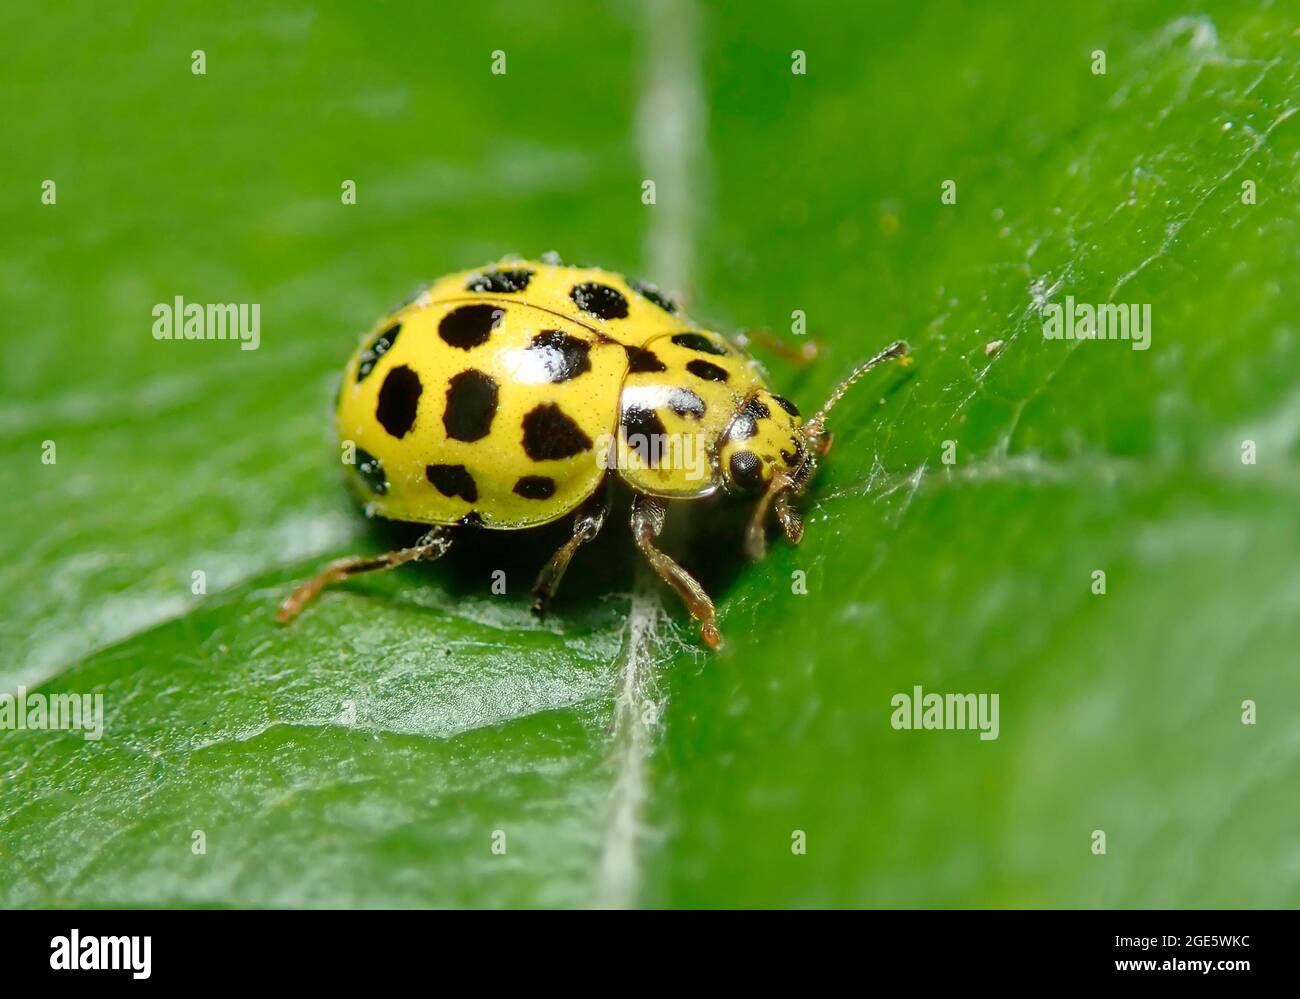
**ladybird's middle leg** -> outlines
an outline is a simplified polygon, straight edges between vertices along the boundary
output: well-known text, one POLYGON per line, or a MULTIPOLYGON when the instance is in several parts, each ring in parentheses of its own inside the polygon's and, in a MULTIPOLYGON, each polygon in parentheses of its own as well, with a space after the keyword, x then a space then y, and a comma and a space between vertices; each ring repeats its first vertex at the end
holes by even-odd
POLYGON ((716 615, 713 603, 698 581, 666 554, 654 547, 653 540, 662 530, 666 511, 666 501, 638 493, 633 500, 631 523, 634 540, 658 575, 674 589, 685 603, 692 616, 701 623, 701 637, 712 648, 720 647, 721 637, 716 624, 716 615))
POLYGON ((572 558, 581 545, 594 539, 602 527, 610 508, 611 497, 607 479, 589 499, 580 506, 575 514, 572 536, 554 554, 540 572, 532 590, 534 597, 532 612, 540 617, 545 615, 572 558))
POLYGON ((416 560, 432 561, 442 556, 450 547, 452 539, 448 529, 435 526, 412 546, 375 556, 360 556, 337 560, 315 577, 299 585, 282 603, 277 614, 277 620, 283 624, 291 620, 328 585, 339 582, 353 575, 388 569, 416 560))
POLYGON ((820 352, 820 345, 815 339, 805 338, 801 346, 797 348, 791 346, 766 329, 753 330, 738 331, 730 337, 734 343, 743 350, 749 351, 752 345, 757 344, 789 361, 799 364, 806 364, 816 359, 820 352))

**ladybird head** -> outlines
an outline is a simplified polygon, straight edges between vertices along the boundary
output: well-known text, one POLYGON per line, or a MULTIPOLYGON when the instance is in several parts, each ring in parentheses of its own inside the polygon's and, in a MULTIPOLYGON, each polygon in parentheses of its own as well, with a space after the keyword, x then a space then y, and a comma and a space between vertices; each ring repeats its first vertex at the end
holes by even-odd
POLYGON ((830 438, 825 426, 828 414, 853 383, 877 365, 894 358, 909 364, 907 343, 899 340, 854 370, 835 390, 814 416, 805 422, 791 402, 763 390, 748 395, 729 425, 719 454, 723 477, 730 488, 748 490, 761 494, 748 531, 746 546, 752 558, 761 557, 765 544, 765 521, 769 508, 774 509, 784 533, 795 544, 803 537, 802 520, 790 501, 805 490, 816 469, 816 457, 828 450, 830 438))
POLYGON ((773 487, 773 483, 802 486, 812 474, 812 455, 799 411, 789 400, 764 390, 757 390, 746 397, 731 418, 719 449, 719 463, 726 486, 731 492, 760 493, 773 487))

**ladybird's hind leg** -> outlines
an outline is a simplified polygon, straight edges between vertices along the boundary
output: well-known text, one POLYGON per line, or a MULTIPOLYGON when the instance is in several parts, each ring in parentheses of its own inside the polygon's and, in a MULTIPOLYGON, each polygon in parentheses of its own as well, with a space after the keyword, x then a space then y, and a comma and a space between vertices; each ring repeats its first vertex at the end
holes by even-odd
POLYGON ((636 544, 659 576, 677 592, 694 618, 701 623, 701 637, 708 646, 716 649, 721 643, 721 637, 717 627, 715 609, 711 600, 698 581, 666 554, 654 547, 653 540, 663 529, 667 503, 662 499, 638 494, 633 501, 631 520, 632 531, 636 544))
POLYGON ((452 539, 449 529, 435 526, 411 547, 399 549, 375 556, 363 556, 341 559, 332 563, 321 573, 297 587, 282 603, 277 614, 279 623, 286 623, 294 618, 327 586, 341 581, 353 575, 389 569, 416 560, 432 561, 442 556, 451 545, 452 539))
POLYGON ((610 508, 610 492, 607 479, 589 499, 578 508, 574 519, 572 536, 554 554, 540 572, 532 590, 534 601, 532 607, 532 612, 540 617, 545 615, 574 554, 581 545, 594 539, 602 527, 610 508))

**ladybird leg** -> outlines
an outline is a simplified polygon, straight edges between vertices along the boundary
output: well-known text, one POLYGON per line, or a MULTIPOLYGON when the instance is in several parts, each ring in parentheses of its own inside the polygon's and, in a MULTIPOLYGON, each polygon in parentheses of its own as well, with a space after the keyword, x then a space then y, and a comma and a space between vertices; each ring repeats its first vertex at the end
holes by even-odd
POLYGON ((416 560, 432 561, 442 556, 450 547, 452 539, 446 528, 435 527, 412 546, 375 556, 363 556, 341 559, 332 563, 320 574, 298 586, 282 603, 277 614, 277 619, 281 624, 290 621, 327 586, 341 581, 353 575, 389 569, 416 560))
POLYGON ((796 348, 788 344, 769 331, 765 330, 745 330, 734 333, 731 338, 734 344, 747 352, 752 345, 757 345, 787 360, 801 364, 811 362, 820 354, 820 346, 815 339, 807 338, 800 347, 796 348))
POLYGON ((798 515, 790 505, 788 498, 795 482, 785 476, 777 474, 759 499, 752 515, 746 532, 745 549, 748 556, 755 561, 762 559, 766 550, 766 520, 770 508, 775 503, 778 518, 788 538, 797 544, 802 536, 802 523, 798 515))
POLYGON ((639 494, 633 500, 631 526, 635 542, 659 576, 673 588, 684 602, 693 617, 700 622, 702 639, 710 647, 716 649, 721 645, 721 637, 716 625, 714 605, 698 581, 666 554, 654 547, 653 540, 662 530, 666 512, 666 501, 639 494))
POLYGON ((602 527, 610 508, 610 492, 606 481, 578 510, 575 516, 572 537, 560 547, 541 570, 532 590, 534 597, 532 612, 540 617, 545 615, 572 558, 581 545, 594 539, 602 527))
POLYGON ((788 540, 794 544, 798 544, 802 539, 804 531, 802 516, 791 504, 792 491, 785 491, 777 495, 775 502, 775 510, 777 518, 788 540))

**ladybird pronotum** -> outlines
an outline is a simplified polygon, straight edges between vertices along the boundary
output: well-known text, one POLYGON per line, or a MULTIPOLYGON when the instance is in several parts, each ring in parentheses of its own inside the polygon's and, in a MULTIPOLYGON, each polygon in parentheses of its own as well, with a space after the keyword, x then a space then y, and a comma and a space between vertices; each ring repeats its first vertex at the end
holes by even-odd
POLYGON ((442 556, 461 527, 507 530, 527 529, 573 514, 573 534, 542 569, 534 588, 534 610, 543 614, 576 550, 599 532, 609 508, 609 483, 617 478, 633 492, 631 526, 634 540, 659 576, 681 596, 711 648, 720 644, 713 603, 696 580, 655 545, 669 502, 699 499, 720 491, 748 493, 758 500, 745 538, 750 555, 761 557, 769 511, 791 541, 798 542, 804 528, 791 500, 804 490, 829 442, 825 415, 857 378, 885 360, 906 356, 907 344, 896 342, 851 373, 806 423, 793 403, 767 389, 756 363, 726 336, 697 327, 659 289, 601 269, 509 258, 489 267, 445 276, 384 318, 364 338, 345 369, 336 412, 339 439, 355 446, 350 481, 369 509, 381 517, 432 525, 416 545, 377 556, 342 559, 294 591, 280 607, 279 620, 288 621, 327 585, 353 575, 442 556))

